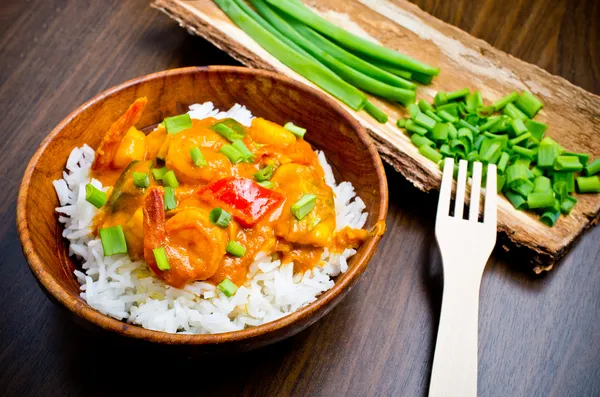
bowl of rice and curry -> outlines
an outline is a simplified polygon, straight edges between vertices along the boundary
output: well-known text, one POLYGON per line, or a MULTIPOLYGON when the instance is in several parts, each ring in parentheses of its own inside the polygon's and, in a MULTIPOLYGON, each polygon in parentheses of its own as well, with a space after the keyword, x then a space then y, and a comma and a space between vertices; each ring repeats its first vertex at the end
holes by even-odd
POLYGON ((132 338, 169 345, 196 345, 201 350, 220 345, 232 351, 247 350, 291 336, 323 317, 363 274, 385 228, 387 189, 382 163, 365 130, 332 100, 308 87, 274 73, 237 67, 195 67, 160 72, 130 81, 104 92, 77 109, 52 131, 29 162, 19 193, 18 230, 30 268, 45 292, 92 328, 103 329, 132 338))

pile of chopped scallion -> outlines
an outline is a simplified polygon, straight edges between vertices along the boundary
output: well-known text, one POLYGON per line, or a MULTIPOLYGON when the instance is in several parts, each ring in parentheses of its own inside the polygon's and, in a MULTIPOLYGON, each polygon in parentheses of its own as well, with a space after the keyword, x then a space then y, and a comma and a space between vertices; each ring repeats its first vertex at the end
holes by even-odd
POLYGON ((439 75, 439 68, 429 66, 414 59, 355 35, 327 21, 302 4, 299 0, 249 0, 253 8, 243 0, 214 0, 217 5, 244 31, 266 50, 284 64, 338 99, 354 110, 364 110, 380 123, 386 123, 389 117, 369 101, 363 91, 393 102, 405 105, 415 102, 416 96, 415 91, 417 86, 413 81, 429 84, 434 76, 439 75))
MULTIPOLYGON (((502 191, 516 209, 533 211, 539 214, 542 222, 553 227, 561 213, 568 215, 578 200, 570 194, 576 190, 580 193, 600 193, 600 158, 590 163, 588 154, 569 152, 550 137, 544 137, 548 125, 532 120, 543 106, 542 102, 530 92, 514 92, 489 105, 485 105, 480 92, 470 93, 468 87, 454 92, 438 92, 432 104, 424 100, 406 107, 411 118, 398 120, 397 127, 404 128, 410 134, 412 143, 419 148, 419 153, 442 166, 444 157, 469 160, 469 176, 472 162, 479 161, 485 164, 496 164, 498 172, 498 191, 502 191)), ((455 164, 455 177, 459 166, 455 164)))

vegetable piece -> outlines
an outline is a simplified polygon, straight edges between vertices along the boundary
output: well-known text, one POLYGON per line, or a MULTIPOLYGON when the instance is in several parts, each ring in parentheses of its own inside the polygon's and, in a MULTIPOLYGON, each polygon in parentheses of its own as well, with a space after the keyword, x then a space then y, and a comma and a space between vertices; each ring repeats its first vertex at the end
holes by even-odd
POLYGON ((502 152, 499 160, 497 164, 497 169, 499 173, 503 174, 508 164, 509 159, 510 157, 506 152, 502 152))
POLYGON ((412 120, 407 120, 405 127, 409 132, 418 134, 423 135, 427 134, 428 130, 425 128, 418 125, 412 120))
POLYGON ((509 94, 502 98, 497 101, 492 105, 495 111, 498 111, 503 109, 508 103, 512 103, 516 101, 519 97, 518 93, 516 91, 509 94))
POLYGON ((197 167, 202 167, 207 165, 207 163, 200 149, 196 146, 190 150, 190 155, 192 159, 192 163, 197 167))
POLYGON ((434 112, 435 110, 435 109, 430 103, 423 99, 420 99, 418 103, 419 109, 424 113, 429 110, 430 111, 434 112))
POLYGON ((560 209, 560 210, 563 214, 568 215, 574 207, 577 202, 576 198, 572 196, 568 196, 561 202, 560 209))
POLYGON ((547 190, 549 191, 534 192, 528 195, 527 200, 528 207, 531 209, 539 208, 552 207, 555 202, 554 194, 552 190, 547 190))
POLYGON ((585 174, 589 176, 597 174, 600 170, 600 158, 599 158, 588 164, 585 168, 585 174))
POLYGON ((148 174, 143 172, 133 172, 132 174, 133 180, 135 185, 141 188, 147 188, 150 184, 150 182, 148 174))
POLYGON ((536 177, 538 176, 542 176, 544 175, 544 171, 538 167, 536 166, 534 166, 531 170, 532 174, 536 177))
POLYGON ((517 193, 523 196, 523 197, 527 197, 533 192, 534 188, 534 183, 529 180, 520 180, 514 183, 513 182, 512 190, 517 193))
MULTIPOLYGON (((524 132, 526 133, 522 133, 516 137, 511 139, 508 141, 510 145, 510 146, 514 146, 524 142, 528 140, 527 139, 531 137, 531 133, 529 132, 524 132)), ((520 121, 519 119, 518 121, 522 123, 521 119, 520 121)))
POLYGON ((538 151, 537 166, 540 168, 549 168, 553 167, 559 153, 558 146, 553 144, 548 144, 543 142, 538 146, 538 151))
POLYGON ((512 149, 514 153, 518 154, 523 157, 525 157, 531 160, 535 160, 537 150, 529 149, 518 146, 514 146, 512 149))
POLYGON ((110 227, 106 228, 102 228, 98 230, 100 237, 104 253, 104 256, 111 256, 117 254, 127 254, 127 246, 124 234, 121 225, 117 225, 110 227))
POLYGON ((169 170, 168 169, 165 165, 164 167, 160 168, 154 168, 151 170, 154 178, 156 181, 160 181, 169 170))
POLYGON ((269 25, 264 19, 247 7, 243 10, 236 1, 224 0, 215 0, 216 4, 243 30, 260 45, 283 63, 334 96, 354 110, 361 110, 366 102, 366 96, 356 88, 347 83, 300 48, 284 37, 269 25))
POLYGON ((239 257, 241 257, 245 255, 246 249, 244 246, 237 242, 232 240, 230 240, 227 245, 226 250, 226 252, 234 256, 239 257))
POLYGON ((237 164, 243 161, 244 161, 244 155, 237 149, 232 145, 230 144, 226 144, 221 147, 219 151, 223 154, 230 160, 232 164, 237 164))
POLYGON ((416 133, 411 136, 411 142, 418 148, 425 145, 428 146, 433 146, 436 144, 435 143, 423 135, 417 134, 416 133))
POLYGON ((315 206, 317 196, 313 194, 305 194, 294 204, 290 208, 292 213, 296 218, 298 220, 302 220, 315 206))
POLYGON ((217 288, 224 294, 228 297, 232 297, 236 292, 238 289, 237 285, 227 278, 224 278, 222 282, 217 285, 217 288))
POLYGON ((418 125, 428 130, 428 131, 432 131, 436 124, 436 121, 431 118, 423 113, 418 113, 414 118, 414 122, 418 125))
POLYGON ((231 214, 221 208, 213 208, 209 214, 209 218, 213 223, 222 228, 226 228, 229 224, 232 218, 231 214))
POLYGON ((520 210, 522 210, 527 209, 527 201, 520 195, 516 193, 510 191, 506 191, 504 194, 511 203, 515 209, 520 210))
POLYGON ((533 118, 543 106, 543 103, 539 99, 529 92, 525 91, 519 97, 514 104, 518 108, 530 118, 533 118))
POLYGON ((458 126, 461 127, 467 128, 470 130, 475 134, 479 134, 479 129, 475 126, 462 119, 460 121, 459 119, 458 126))
POLYGON ((437 114, 444 120, 449 122, 454 123, 458 122, 459 118, 444 110, 438 110, 437 114))
POLYGON ((369 101, 367 101, 365 105, 364 110, 370 115, 378 122, 382 124, 383 124, 387 123, 388 119, 388 118, 387 114, 386 114, 369 101))
POLYGON ((550 174, 552 178, 553 184, 555 185, 560 182, 564 182, 567 187, 567 192, 571 193, 575 191, 575 178, 573 172, 559 172, 555 171, 550 174))
POLYGON ((235 140, 234 142, 233 140, 232 146, 239 151, 242 155, 243 156, 242 161, 245 162, 252 163, 254 160, 254 154, 244 145, 243 141, 239 140, 235 140))
POLYGON ((396 123, 397 127, 401 128, 405 128, 407 120, 408 119, 401 118, 399 119, 398 119, 396 123))
POLYGON ((100 208, 104 206, 108 200, 107 195, 105 192, 95 187, 91 183, 87 183, 85 187, 86 193, 86 200, 97 208, 100 208))
POLYGON ((175 174, 172 170, 170 170, 163 175, 162 180, 163 184, 166 186, 174 188, 179 186, 179 184, 175 174))
POLYGON ((506 178, 506 184, 511 188, 516 181, 524 180, 528 179, 527 176, 529 170, 525 166, 518 164, 514 164, 507 167, 505 172, 506 178))
POLYGON ((226 139, 231 142, 238 140, 243 139, 244 135, 235 130, 231 127, 225 123, 221 122, 212 126, 211 129, 226 139))
POLYGON ((296 136, 300 138, 303 138, 307 130, 304 128, 297 126, 292 122, 287 122, 284 126, 284 128, 291 132, 296 136))
POLYGON ((466 108, 468 109, 470 113, 474 113, 480 107, 484 104, 482 95, 479 91, 475 91, 475 92, 467 96, 465 100, 466 104, 466 108))
POLYGON ((259 185, 263 187, 268 189, 272 189, 275 185, 273 182, 269 181, 260 181, 262 182, 257 182, 258 184, 259 185))
POLYGON ((449 132, 449 128, 447 124, 443 123, 437 123, 434 127, 431 133, 431 136, 433 140, 438 141, 447 141, 449 132))
POLYGON ((423 113, 434 120, 439 123, 443 122, 444 120, 434 112, 430 110, 427 110, 423 113))
POLYGON ((545 132, 548 128, 547 124, 539 122, 532 120, 526 120, 525 123, 526 128, 529 130, 536 139, 541 140, 544 136, 545 132))
POLYGON ((419 153, 428 158, 436 163, 437 163, 443 159, 441 158, 443 158, 441 154, 431 147, 426 145, 424 145, 419 147, 419 153))
POLYGON ((552 189, 552 183, 550 179, 544 176, 537 176, 534 180, 534 192, 540 192, 551 191, 552 189))
POLYGON ((542 214, 540 220, 543 223, 550 227, 554 226, 554 225, 557 221, 560 215, 560 211, 550 210, 552 211, 547 211, 542 214))
POLYGON ((171 269, 164 247, 159 247, 152 250, 158 269, 162 271, 167 271, 171 269))
POLYGON ((170 117, 165 118, 163 122, 168 134, 174 135, 184 130, 192 127, 192 122, 189 114, 186 113, 181 115, 170 117))
POLYGON ((590 155, 585 153, 578 153, 574 152, 564 151, 562 154, 562 155, 567 156, 574 156, 578 158, 580 162, 583 166, 586 166, 589 160, 590 155))
POLYGON ((172 210, 176 208, 177 204, 175 196, 175 191, 173 187, 167 186, 164 189, 164 206, 165 210, 172 210))
POLYGON ((592 176, 580 176, 576 178, 578 193, 600 193, 600 178, 596 175, 592 176))
POLYGON ((370 41, 357 36, 333 24, 322 18, 298 1, 270 0, 266 1, 291 17, 309 26, 315 30, 333 39, 343 46, 351 50, 368 56, 374 59, 411 71, 418 72, 429 75, 439 75, 439 69, 422 63, 414 59, 376 44, 370 41))
POLYGON ((266 181, 272 178, 273 172, 275 168, 273 164, 270 164, 265 167, 261 169, 257 172, 254 175, 254 179, 259 182, 266 181))
POLYGON ((556 158, 554 165, 554 169, 560 171, 581 171, 583 168, 583 166, 579 160, 579 158, 575 156, 571 156, 561 155, 556 158))
POLYGON ((524 113, 512 103, 508 103, 503 109, 503 113, 513 119, 517 119, 526 120, 528 119, 527 115, 524 113))
MULTIPOLYGON (((511 123, 511 126, 516 136, 520 136, 523 134, 527 133, 528 131, 522 119, 513 119, 511 123)), ((531 132, 530 135, 528 136, 531 136, 531 132)))
POLYGON ((421 112, 417 104, 409 104, 406 108, 412 120, 421 112))
POLYGON ((479 126, 479 130, 482 132, 488 131, 489 130, 493 127, 498 124, 503 120, 500 116, 490 116, 487 121, 479 126))
POLYGON ((250 227, 279 207, 284 200, 284 196, 280 193, 266 188, 259 185, 250 179, 237 177, 228 177, 211 182, 199 191, 199 198, 217 207, 222 208, 228 212, 244 227, 250 227))

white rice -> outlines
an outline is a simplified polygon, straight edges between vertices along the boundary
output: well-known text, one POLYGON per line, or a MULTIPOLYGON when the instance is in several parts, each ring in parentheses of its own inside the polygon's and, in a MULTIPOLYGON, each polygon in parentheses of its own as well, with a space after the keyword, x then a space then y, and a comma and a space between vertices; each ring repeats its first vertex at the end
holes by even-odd
MULTIPOLYGON (((69 255, 75 255, 81 262, 81 269, 74 272, 81 287, 81 296, 93 308, 106 315, 151 329, 173 333, 219 333, 244 329, 278 319, 316 300, 319 295, 334 285, 332 278, 348 269, 347 259, 357 252, 351 248, 339 254, 325 251, 320 265, 302 274, 293 274, 293 263, 283 264, 264 253, 258 254, 249 270, 247 280, 232 297, 227 297, 212 284, 205 282, 194 282, 181 289, 171 287, 152 274, 143 260, 131 261, 127 255, 104 256, 100 240, 94 237, 90 228, 92 220, 98 210, 85 200, 85 185, 90 182, 89 170, 94 160, 94 150, 86 145, 73 149, 68 159, 63 178, 53 182, 61 206, 55 209, 60 214, 59 221, 65 225, 63 236, 69 240, 69 255)), ((345 181, 336 186, 333 174, 324 154, 319 151, 318 156, 325 173, 325 181, 334 191, 338 230, 348 226, 359 228, 364 226, 367 216, 364 203, 355 193, 351 183, 345 181)), ((219 119, 230 117, 249 127, 253 117, 249 110, 243 106, 236 104, 228 112, 221 112, 210 102, 190 106, 189 116, 196 119, 211 117, 219 119)), ((98 180, 90 179, 93 185, 106 191, 98 180)))

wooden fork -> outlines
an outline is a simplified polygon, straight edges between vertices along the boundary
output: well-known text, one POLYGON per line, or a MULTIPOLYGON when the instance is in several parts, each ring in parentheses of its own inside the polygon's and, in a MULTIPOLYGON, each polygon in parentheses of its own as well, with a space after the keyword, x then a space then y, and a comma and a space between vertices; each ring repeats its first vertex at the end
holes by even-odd
POLYGON ((441 253, 443 264, 444 282, 441 312, 428 397, 473 397, 477 395, 477 347, 479 291, 484 268, 496 241, 497 219, 496 166, 491 163, 488 167, 483 222, 478 222, 482 172, 482 164, 478 162, 473 163, 473 170, 468 220, 463 219, 463 213, 467 176, 467 161, 460 160, 457 182, 454 216, 449 216, 453 181, 454 161, 448 157, 444 162, 444 166, 436 219, 435 234, 441 253))

